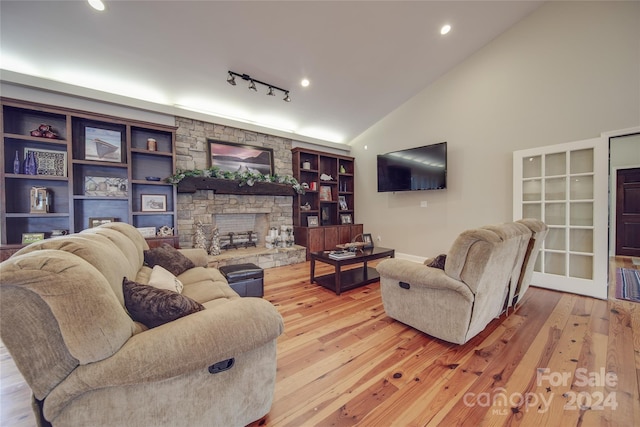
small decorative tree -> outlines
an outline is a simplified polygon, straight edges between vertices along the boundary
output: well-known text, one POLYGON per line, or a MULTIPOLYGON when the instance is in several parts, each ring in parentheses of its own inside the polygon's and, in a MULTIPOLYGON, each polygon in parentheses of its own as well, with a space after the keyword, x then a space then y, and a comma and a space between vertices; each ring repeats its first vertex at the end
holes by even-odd
POLYGON ((221 253, 220 244, 219 231, 217 227, 216 227, 212 230, 212 234, 211 245, 209 251, 210 256, 211 255, 218 255, 221 253))
POLYGON ((206 250, 206 238, 202 221, 198 221, 195 232, 194 239, 194 247, 206 250))

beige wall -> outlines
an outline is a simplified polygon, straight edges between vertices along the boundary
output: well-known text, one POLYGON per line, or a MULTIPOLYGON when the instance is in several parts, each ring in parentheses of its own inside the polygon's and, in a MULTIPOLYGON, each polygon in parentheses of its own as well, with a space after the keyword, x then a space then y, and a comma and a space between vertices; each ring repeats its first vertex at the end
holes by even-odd
POLYGON ((357 222, 364 222, 365 231, 381 237, 380 245, 394 248, 401 254, 424 257, 446 252, 455 237, 464 229, 512 219, 512 151, 596 137, 605 131, 627 128, 640 125, 640 2, 549 2, 408 101, 353 141, 351 155, 356 157, 357 222), (395 193, 376 193, 376 154, 433 143, 448 141, 448 190, 395 193), (420 201, 427 201, 427 208, 420 208, 420 201))

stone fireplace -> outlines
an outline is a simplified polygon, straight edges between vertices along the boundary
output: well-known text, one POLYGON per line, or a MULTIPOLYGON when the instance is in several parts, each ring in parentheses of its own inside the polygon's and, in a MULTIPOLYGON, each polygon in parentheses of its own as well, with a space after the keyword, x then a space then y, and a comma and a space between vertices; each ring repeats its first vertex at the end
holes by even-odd
MULTIPOLYGON (((200 221, 204 226, 207 248, 211 243, 211 232, 216 225, 220 233, 254 230, 258 233, 258 242, 255 248, 229 249, 216 256, 209 256, 209 265, 213 267, 250 262, 265 268, 302 262, 306 259, 305 248, 300 246, 289 248, 267 249, 265 245, 265 237, 272 226, 279 229, 283 226, 293 227, 293 196, 254 195, 234 194, 217 194, 210 190, 198 190, 193 193, 178 193, 177 202, 178 216, 177 227, 181 247, 188 248, 193 247, 196 227, 200 221), (232 227, 240 228, 235 231, 232 227)), ((191 119, 176 117, 176 168, 187 170, 208 168, 208 156, 207 139, 268 147, 272 149, 274 154, 274 173, 278 175, 292 175, 291 158, 292 141, 288 139, 191 119)))
POLYGON ((269 228, 292 224, 292 196, 236 195, 216 195, 213 191, 200 190, 192 194, 179 194, 179 234, 181 247, 192 247, 197 222, 202 222, 207 239, 207 248, 211 245, 212 230, 217 227, 220 235, 230 232, 257 231, 256 247, 223 250, 220 255, 209 256, 209 265, 213 267, 251 262, 265 268, 303 262, 307 259, 305 247, 295 246, 289 248, 267 249, 265 239, 269 228))

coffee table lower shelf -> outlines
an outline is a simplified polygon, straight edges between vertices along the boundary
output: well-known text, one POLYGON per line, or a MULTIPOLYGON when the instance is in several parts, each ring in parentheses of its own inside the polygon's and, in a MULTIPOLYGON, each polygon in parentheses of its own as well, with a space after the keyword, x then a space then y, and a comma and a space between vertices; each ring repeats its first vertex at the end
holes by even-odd
POLYGON ((317 277, 314 278, 314 282, 322 286, 339 294, 341 291, 345 291, 378 281, 380 277, 376 269, 372 267, 358 267, 356 268, 341 271, 340 276, 341 285, 339 290, 337 289, 335 274, 329 274, 317 277))

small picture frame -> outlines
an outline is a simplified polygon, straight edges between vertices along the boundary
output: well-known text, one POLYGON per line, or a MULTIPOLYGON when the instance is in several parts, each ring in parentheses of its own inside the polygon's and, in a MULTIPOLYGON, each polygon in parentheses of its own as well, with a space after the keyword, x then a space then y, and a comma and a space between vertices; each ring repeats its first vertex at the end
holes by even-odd
POLYGON ((88 224, 89 228, 93 228, 101 225, 109 223, 116 222, 116 218, 110 217, 90 217, 88 220, 88 224))
POLYGON ((330 186, 321 186, 320 189, 319 197, 321 201, 332 201, 332 197, 331 188, 330 186))
POLYGON ((340 210, 348 210, 348 206, 346 201, 346 197, 344 195, 340 195, 339 198, 339 206, 340 210))
POLYGON ((156 227, 138 227, 137 230, 141 233, 143 237, 147 238, 151 238, 156 237, 156 227))
POLYGON ((341 224, 345 225, 346 224, 352 224, 352 218, 351 214, 341 214, 340 216, 341 224))
POLYGON ((372 236, 370 233, 363 233, 362 239, 363 239, 364 246, 362 247, 365 249, 369 249, 374 247, 372 236))
POLYGON ((84 127, 85 136, 84 159, 97 161, 122 163, 122 135, 120 131, 89 127, 84 127))
POLYGON ((141 194, 141 212, 167 212, 167 196, 160 194, 141 194))
POLYGON ((37 232, 33 233, 22 233, 22 244, 26 245, 32 243, 39 241, 44 240, 45 236, 45 234, 41 232, 37 232))
POLYGON ((307 219, 307 223, 308 227, 318 227, 319 225, 319 220, 318 216, 308 216, 307 219))

